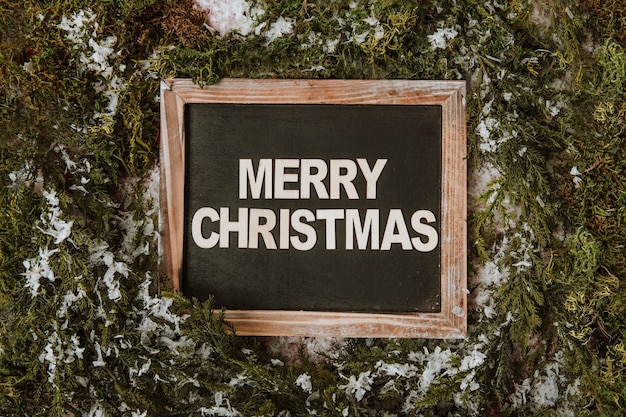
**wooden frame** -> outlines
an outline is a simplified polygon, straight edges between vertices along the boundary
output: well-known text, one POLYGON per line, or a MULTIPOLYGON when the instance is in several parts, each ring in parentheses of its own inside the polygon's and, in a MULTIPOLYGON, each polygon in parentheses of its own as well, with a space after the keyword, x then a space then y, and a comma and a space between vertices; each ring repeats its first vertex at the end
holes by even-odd
POLYGON ((442 181, 440 242, 441 246, 441 311, 437 313, 380 314, 296 311, 230 310, 226 312, 226 320, 233 324, 237 333, 242 335, 293 336, 374 337, 464 338, 466 334, 466 271, 467 267, 466 186, 466 160, 465 81, 361 80, 276 80, 224 79, 214 85, 201 88, 188 79, 168 79, 161 82, 161 212, 164 237, 163 244, 163 269, 173 282, 174 289, 179 290, 183 258, 184 221, 185 143, 184 110, 187 103, 274 104, 383 104, 406 105, 442 105, 442 181))

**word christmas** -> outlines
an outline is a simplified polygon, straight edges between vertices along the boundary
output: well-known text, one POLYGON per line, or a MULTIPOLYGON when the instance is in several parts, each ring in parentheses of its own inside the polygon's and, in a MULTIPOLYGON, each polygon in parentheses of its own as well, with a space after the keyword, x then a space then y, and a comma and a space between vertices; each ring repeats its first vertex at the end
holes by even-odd
MULTIPOLYGON (((381 217, 381 210, 377 208, 366 208, 362 217, 362 210, 351 208, 286 209, 250 208, 238 208, 236 221, 231 216, 231 207, 202 207, 193 214, 191 230, 193 241, 199 248, 229 248, 231 232, 237 234, 237 247, 241 249, 257 249, 261 239, 267 249, 294 249, 304 251, 312 250, 318 243, 318 234, 314 225, 325 229, 325 248, 330 251, 338 248, 337 229, 345 230, 345 250, 359 249, 389 251, 395 243, 405 250, 416 250, 420 252, 430 252, 438 246, 438 232, 431 224, 436 222, 436 216, 429 210, 416 210, 408 217, 411 233, 407 225, 407 219, 402 209, 389 208, 386 220, 381 217), (206 220, 218 224, 207 236, 203 231, 203 225, 206 220), (383 221, 385 225, 381 238, 380 227, 383 221)), ((319 200, 341 200, 343 190, 349 200, 375 200, 377 196, 377 183, 387 163, 388 159, 377 159, 372 167, 364 157, 355 159, 332 159, 328 162, 321 159, 259 159, 256 171, 252 159, 239 159, 239 199, 266 200, 309 200, 313 190, 319 200), (365 190, 358 190, 354 182, 360 173, 364 180, 365 190)))

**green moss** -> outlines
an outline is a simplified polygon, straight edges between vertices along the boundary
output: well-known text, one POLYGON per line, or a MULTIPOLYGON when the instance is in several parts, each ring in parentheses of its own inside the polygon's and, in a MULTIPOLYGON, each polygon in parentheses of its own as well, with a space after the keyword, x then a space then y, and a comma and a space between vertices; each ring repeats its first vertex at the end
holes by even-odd
POLYGON ((186 1, 135 0, 94 2, 67 1, 14 3, 0 2, 0 158, 0 220, 0 415, 78 415, 101 410, 109 415, 201 415, 209 410, 265 415, 346 415, 542 415, 573 410, 579 415, 618 415, 624 408, 626 236, 626 93, 626 57, 622 1, 557 1, 544 5, 526 1, 497 3, 468 0, 325 2, 280 1, 266 4, 258 23, 270 25, 281 17, 293 19, 293 32, 270 42, 262 35, 218 37, 205 28, 205 14, 186 1), (350 340, 338 356, 318 365, 305 357, 293 365, 280 366, 259 339, 234 337, 210 302, 202 303, 155 292, 168 284, 153 272, 158 261, 155 203, 143 180, 158 162, 158 79, 184 76, 206 85, 223 77, 467 79, 468 157, 476 171, 484 167, 502 175, 488 183, 469 214, 471 228, 470 335, 466 341, 406 340, 350 340), (93 12, 82 43, 71 40, 59 22, 85 9, 93 12), (113 35, 112 51, 104 61, 110 72, 84 66, 92 53, 87 38, 103 43, 113 35), (35 297, 26 285, 29 270, 45 253, 54 279, 40 277, 35 297), (70 236, 60 242, 43 222, 56 208, 59 220, 72 223, 70 236), (443 49, 433 47, 428 36, 445 27, 457 31, 443 49), (550 380, 560 390, 558 400, 539 398, 541 382, 550 380), (294 382, 301 373, 311 376, 312 393, 305 392, 294 382), (492 284, 480 279, 485 262, 492 269, 492 284), (349 384, 366 379, 362 394, 349 384), (109 108, 113 92, 119 100, 114 112, 109 108), (58 207, 48 200, 52 189, 59 200, 58 207))

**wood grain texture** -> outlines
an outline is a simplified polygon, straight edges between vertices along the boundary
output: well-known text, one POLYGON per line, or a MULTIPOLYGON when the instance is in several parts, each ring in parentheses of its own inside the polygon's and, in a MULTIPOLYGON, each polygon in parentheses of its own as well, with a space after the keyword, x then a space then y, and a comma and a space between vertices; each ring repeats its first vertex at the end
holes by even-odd
POLYGON ((465 99, 465 81, 363 80, 275 80, 225 79, 213 85, 200 88, 189 79, 170 79, 162 81, 161 90, 161 210, 163 230, 163 270, 172 281, 176 291, 180 288, 184 231, 184 175, 185 169, 184 106, 188 103, 274 104, 353 104, 442 105, 442 182, 440 239, 441 251, 441 313, 382 314, 260 310, 228 310, 225 318, 233 324, 237 333, 243 335, 292 336, 464 338, 467 330, 466 272, 467 268, 467 185, 465 99))

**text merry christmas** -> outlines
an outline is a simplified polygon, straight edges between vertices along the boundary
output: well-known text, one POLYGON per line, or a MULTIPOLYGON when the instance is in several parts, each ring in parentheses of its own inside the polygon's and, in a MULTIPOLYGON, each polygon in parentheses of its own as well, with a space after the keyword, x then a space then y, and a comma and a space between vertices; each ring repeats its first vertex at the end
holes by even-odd
MULTIPOLYGON (((238 208, 235 220, 230 207, 202 207, 193 214, 191 230, 193 241, 200 248, 229 248, 232 234, 237 235, 237 249, 258 249, 261 239, 266 249, 295 249, 303 252, 313 249, 320 241, 318 230, 324 230, 326 250, 391 250, 394 244, 407 251, 430 252, 437 247, 439 239, 437 230, 433 225, 437 220, 435 214, 429 210, 417 209, 406 215, 403 208, 393 208, 383 211, 375 207, 363 209, 349 208, 300 208, 294 209, 238 208)), ((239 199, 266 200, 341 200, 344 193, 348 200, 376 200, 378 181, 388 163, 388 159, 377 159, 372 167, 365 158, 354 159, 259 159, 255 170, 253 159, 239 159, 239 199), (362 179, 359 183, 364 185, 361 190, 357 189, 357 179, 362 179)))

